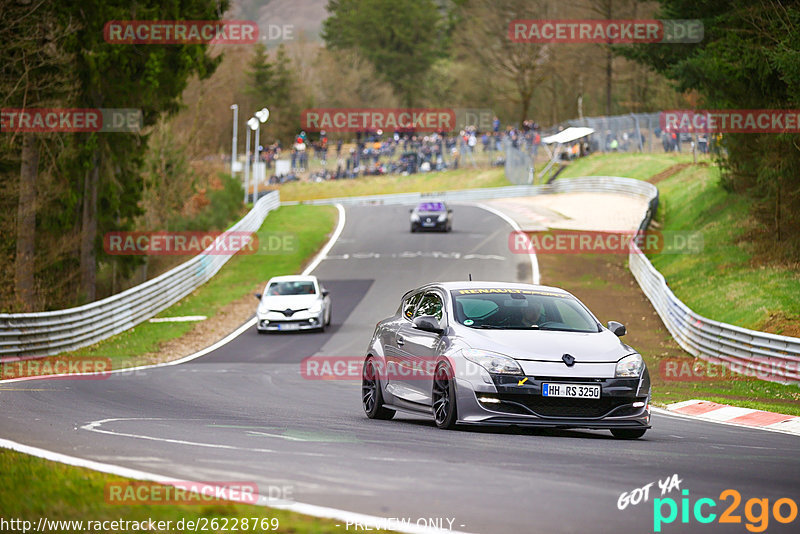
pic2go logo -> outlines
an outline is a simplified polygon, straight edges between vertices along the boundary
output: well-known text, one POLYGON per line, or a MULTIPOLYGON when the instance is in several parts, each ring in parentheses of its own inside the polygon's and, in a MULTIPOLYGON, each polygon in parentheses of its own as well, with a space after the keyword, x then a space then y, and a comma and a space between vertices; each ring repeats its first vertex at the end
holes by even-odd
MULTIPOLYGON (((689 490, 683 489, 682 493, 683 497, 680 505, 672 498, 656 498, 653 502, 654 533, 662 532, 662 524, 672 524, 677 518, 680 511, 681 523, 686 524, 690 523, 690 512, 698 523, 713 523, 718 515, 710 511, 718 505, 712 498, 701 498, 690 505, 689 490)), ((770 509, 770 500, 766 498, 751 498, 744 504, 744 514, 747 522, 745 526, 748 531, 758 533, 763 532, 768 528, 770 515, 779 523, 786 524, 793 522, 798 517, 798 507, 796 502, 788 498, 782 498, 775 500, 770 509)), ((724 502, 730 498, 732 502, 719 516, 718 523, 742 524, 742 517, 736 514, 738 508, 742 501, 741 495, 737 490, 727 489, 720 493, 719 500, 724 502)))

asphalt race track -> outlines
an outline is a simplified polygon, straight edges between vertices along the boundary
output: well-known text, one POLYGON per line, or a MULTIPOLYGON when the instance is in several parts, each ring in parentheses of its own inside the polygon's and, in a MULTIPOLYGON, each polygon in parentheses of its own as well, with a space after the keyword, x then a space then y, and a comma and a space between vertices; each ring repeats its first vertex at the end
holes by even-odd
MULTIPOLYGON (((399 414, 393 421, 369 421, 360 407, 360 382, 337 380, 305 380, 300 374, 300 360, 313 355, 362 356, 377 321, 394 312, 404 291, 428 281, 458 279, 530 281, 529 257, 508 252, 509 225, 496 215, 476 207, 456 206, 452 234, 410 234, 406 207, 348 207, 346 227, 327 258, 313 271, 331 291, 334 323, 326 333, 258 335, 254 327, 212 353, 188 363, 111 376, 104 380, 38 380, 0 385, 0 437, 73 456, 194 481, 256 481, 260 488, 289 485, 295 501, 385 517, 410 518, 451 518, 454 530, 485 533, 562 532, 653 532, 653 499, 661 496, 657 481, 677 473, 692 505, 699 498, 715 499, 717 516, 731 503, 719 501, 721 491, 731 488, 741 493, 740 524, 700 524, 689 513, 689 522, 664 525, 662 532, 747 532, 744 502, 753 497, 799 501, 800 437, 695 421, 655 413, 652 430, 638 441, 615 441, 608 432, 502 429, 443 431, 424 418, 399 414), (617 510, 619 495, 652 482, 648 502, 617 510)), ((796 531, 798 522, 784 526, 771 517, 767 532, 796 531)), ((543 281, 556 283, 558 274, 543 272, 543 281)), ((669 495, 679 503, 682 496, 676 488, 669 495)))

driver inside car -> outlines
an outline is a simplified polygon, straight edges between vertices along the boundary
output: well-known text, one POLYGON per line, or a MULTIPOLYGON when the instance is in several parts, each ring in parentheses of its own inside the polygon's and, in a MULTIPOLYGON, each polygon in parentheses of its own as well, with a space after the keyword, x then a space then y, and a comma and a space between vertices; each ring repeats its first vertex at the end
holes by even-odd
POLYGON ((539 327, 539 320, 541 316, 541 309, 540 305, 536 304, 530 304, 522 310, 522 324, 526 327, 539 327))

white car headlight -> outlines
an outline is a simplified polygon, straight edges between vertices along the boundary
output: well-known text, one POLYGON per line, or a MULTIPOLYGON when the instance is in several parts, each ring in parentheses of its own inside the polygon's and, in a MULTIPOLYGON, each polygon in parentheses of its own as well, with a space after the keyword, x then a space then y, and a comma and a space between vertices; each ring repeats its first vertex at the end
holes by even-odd
POLYGON ((446 219, 446 214, 442 214, 438 216, 438 222, 444 222, 446 219))
POLYGON ((491 373, 500 374, 512 374, 519 375, 523 374, 521 367, 513 358, 493 352, 475 349, 463 349, 462 354, 466 359, 479 365, 491 373))
POLYGON ((417 222, 421 219, 419 219, 419 215, 415 213, 414 212, 411 216, 411 219, 413 222, 417 222))
POLYGON ((321 312, 322 310, 322 302, 319 301, 309 307, 308 312, 312 314, 316 314, 321 312))
POLYGON ((615 377, 620 378, 634 378, 639 377, 645 365, 643 359, 640 354, 634 353, 619 360, 616 365, 615 373, 615 377))

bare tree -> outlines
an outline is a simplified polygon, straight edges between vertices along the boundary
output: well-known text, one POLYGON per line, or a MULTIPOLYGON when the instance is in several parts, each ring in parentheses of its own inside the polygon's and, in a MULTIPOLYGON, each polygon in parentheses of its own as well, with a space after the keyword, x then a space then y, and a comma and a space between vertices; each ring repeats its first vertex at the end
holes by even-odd
MULTIPOLYGON (((0 8, 5 20, 0 27, 0 42, 4 42, 0 56, 0 92, 3 96, 0 106, 24 109, 56 105, 69 95, 74 84, 68 66, 70 57, 61 50, 60 44, 74 29, 68 21, 58 21, 48 8, 47 0, 32 1, 20 0, 0 0, 0 8)), ((16 229, 16 255, 14 261, 14 288, 16 307, 25 310, 31 310, 35 301, 35 280, 37 197, 37 180, 40 164, 40 145, 47 138, 41 134, 27 132, 15 135, 7 146, 14 150, 19 146, 15 136, 21 136, 20 161, 16 229)))
POLYGON ((500 91, 509 94, 519 109, 519 123, 528 118, 532 99, 538 87, 546 77, 551 54, 551 44, 515 43, 508 36, 509 23, 516 19, 543 18, 547 11, 547 2, 543 0, 470 0, 464 6, 464 23, 454 37, 456 57, 464 61, 477 61, 484 69, 487 78, 497 84, 500 91))

